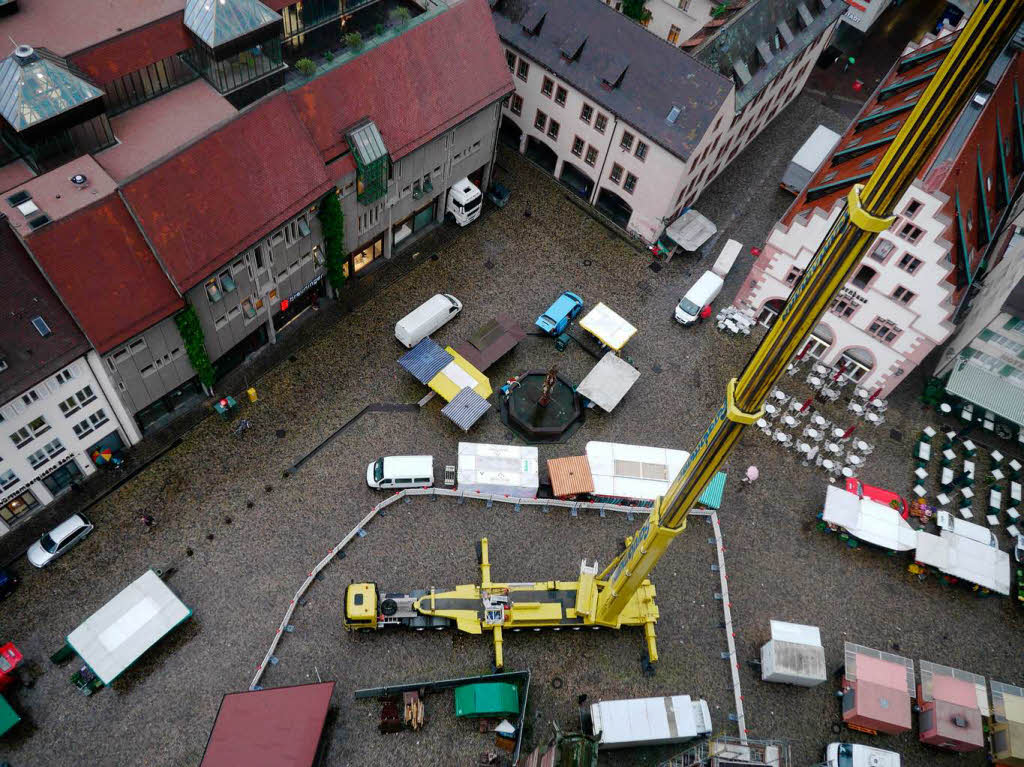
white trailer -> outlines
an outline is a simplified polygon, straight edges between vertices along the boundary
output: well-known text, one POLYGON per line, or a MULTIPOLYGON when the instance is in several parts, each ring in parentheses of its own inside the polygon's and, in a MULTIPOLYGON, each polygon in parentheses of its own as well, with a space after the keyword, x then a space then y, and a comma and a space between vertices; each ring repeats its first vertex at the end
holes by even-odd
POLYGON ((826 662, 818 627, 771 620, 771 640, 761 647, 761 663, 762 681, 807 687, 817 686, 826 680, 826 662))
POLYGON ((794 156, 786 170, 780 184, 782 188, 794 194, 800 194, 820 165, 832 152, 840 139, 840 135, 824 126, 819 125, 794 156))
POLYGON ((686 451, 627 444, 593 441, 586 444, 586 453, 594 483, 594 495, 610 498, 625 498, 639 500, 653 500, 664 493, 690 456, 686 451))
POLYGON ((681 743, 711 734, 711 720, 708 704, 703 700, 694 701, 687 695, 670 696, 604 701, 590 705, 589 722, 584 723, 592 736, 600 736, 599 745, 601 749, 608 749, 681 743))
POLYGON ((457 476, 459 490, 490 495, 503 495, 512 497, 535 498, 539 487, 538 452, 537 447, 460 442, 458 446, 457 476))

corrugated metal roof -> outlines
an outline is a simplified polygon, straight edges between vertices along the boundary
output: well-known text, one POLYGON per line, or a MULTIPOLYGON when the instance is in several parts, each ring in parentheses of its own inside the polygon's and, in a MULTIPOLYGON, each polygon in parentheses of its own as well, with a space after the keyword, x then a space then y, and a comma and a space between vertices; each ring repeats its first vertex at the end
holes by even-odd
POLYGON ((425 385, 452 361, 453 357, 429 337, 419 342, 416 346, 399 359, 399 364, 425 385))
POLYGON ((720 509, 727 476, 725 472, 718 472, 698 499, 697 503, 703 507, 710 509, 716 510, 720 509))
POLYGON ((947 391, 970 402, 979 407, 984 408, 1020 426, 1024 426, 1024 390, 1010 383, 1008 379, 985 369, 965 359, 960 359, 953 368, 946 386, 947 391))
POLYGON ((442 409, 442 413, 466 432, 492 407, 489 402, 471 388, 465 387, 446 405, 442 409))
POLYGON ((553 495, 557 497, 573 496, 582 493, 594 493, 594 484, 589 462, 586 456, 570 456, 548 460, 548 469, 551 482, 553 495))

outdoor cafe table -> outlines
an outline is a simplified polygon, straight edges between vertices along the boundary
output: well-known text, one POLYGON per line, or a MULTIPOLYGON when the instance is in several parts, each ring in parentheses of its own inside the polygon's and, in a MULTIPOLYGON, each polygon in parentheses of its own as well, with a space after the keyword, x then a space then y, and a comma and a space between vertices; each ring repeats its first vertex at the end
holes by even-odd
POLYGON ((994 469, 992 472, 992 476, 995 480, 999 481, 1005 478, 1004 473, 999 469, 994 469))
POLYGON ((945 449, 942 454, 944 458, 948 461, 953 461, 957 455, 951 449, 945 449))
POLYGON ((1013 501, 1018 502, 1022 501, 1021 485, 1017 482, 1010 482, 1010 495, 1013 501))
POLYGON ((951 468, 945 467, 942 470, 941 476, 940 483, 942 487, 949 487, 953 482, 954 474, 951 468))
POLYGON ((770 404, 764 404, 764 411, 767 415, 772 416, 776 415, 777 410, 774 405, 770 404))
POLYGON ((951 406, 947 403, 942 403, 939 408, 942 413, 948 415, 952 410, 951 406))
POLYGON ((1018 460, 1012 459, 1009 463, 1009 467, 1015 472, 1019 471, 1023 467, 1018 460))
POLYGON ((826 425, 827 421, 824 417, 819 414, 816 414, 812 417, 812 421, 816 426, 823 427, 826 425))
POLYGON ((793 429, 797 424, 796 420, 793 416, 787 415, 782 419, 785 425, 793 429))
POLYGON ((815 388, 821 387, 822 383, 820 377, 812 376, 807 379, 808 384, 812 387, 815 388))
POLYGON ((928 477, 928 473, 925 469, 918 467, 914 473, 920 480, 924 480, 928 477))
POLYGON ((229 395, 215 402, 214 407, 215 411, 223 417, 227 417, 228 413, 239 405, 233 397, 229 395))
POLYGON ((975 465, 973 461, 965 460, 964 463, 964 474, 971 479, 975 479, 975 465))
POLYGON ((926 426, 923 431, 926 436, 930 438, 935 436, 937 432, 934 428, 930 426, 926 426))
POLYGON ((974 493, 970 487, 965 487, 960 490, 963 496, 967 500, 973 499, 974 493))
POLYGON ((774 398, 781 403, 786 401, 787 396, 782 390, 776 389, 773 393, 774 398))
POLYGON ((993 489, 990 492, 989 507, 997 510, 1001 508, 1002 502, 1002 495, 1000 491, 993 489))
POLYGON ((923 461, 929 461, 931 457, 930 445, 922 442, 918 444, 917 457, 923 461))

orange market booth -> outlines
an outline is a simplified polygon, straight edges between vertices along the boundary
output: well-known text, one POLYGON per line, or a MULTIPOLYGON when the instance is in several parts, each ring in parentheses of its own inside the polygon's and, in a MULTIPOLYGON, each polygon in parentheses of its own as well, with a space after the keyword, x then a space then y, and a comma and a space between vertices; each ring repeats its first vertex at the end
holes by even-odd
POLYGON ((990 686, 992 698, 992 719, 990 731, 991 759, 997 767, 1024 767, 1024 688, 992 680, 990 686))
POLYGON ((559 458, 548 459, 548 468, 553 497, 563 499, 572 499, 584 494, 588 495, 594 493, 594 483, 589 462, 586 456, 571 456, 559 458))
POLYGON ((919 736, 921 742, 947 750, 962 752, 976 751, 984 747, 983 717, 990 716, 986 678, 976 674, 921 660, 919 664, 920 676, 917 699, 919 710, 919 736))
POLYGON ((913 660, 852 643, 846 642, 844 648, 845 663, 841 689, 843 722, 852 729, 872 734, 898 734, 911 729, 911 701, 915 694, 915 677, 913 660))

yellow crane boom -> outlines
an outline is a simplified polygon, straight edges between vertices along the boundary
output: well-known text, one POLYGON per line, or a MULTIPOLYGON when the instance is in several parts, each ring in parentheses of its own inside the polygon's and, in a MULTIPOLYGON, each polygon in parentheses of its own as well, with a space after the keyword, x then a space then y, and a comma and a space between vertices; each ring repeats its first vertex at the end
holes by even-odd
POLYGON ((468 633, 492 632, 496 667, 502 667, 505 630, 643 627, 650 663, 657 661, 655 626, 659 613, 649 575, 676 535, 685 529, 688 514, 747 427, 761 416, 763 403, 803 341, 818 322, 880 231, 890 227, 895 207, 1024 17, 1024 0, 982 0, 866 184, 853 186, 844 208, 828 232, 770 331, 758 346, 738 378, 728 381, 725 401, 664 496, 657 500, 643 526, 626 540, 625 549, 600 573, 583 559, 578 580, 506 583, 492 582, 486 538, 480 546, 481 584, 460 585, 448 591, 415 592, 411 594, 377 594, 375 584, 351 584, 346 595, 345 628, 370 630, 398 624, 423 629, 453 625, 468 633))

